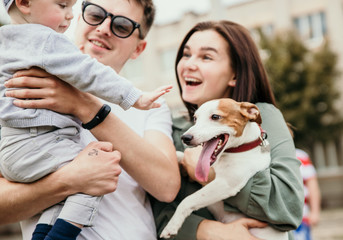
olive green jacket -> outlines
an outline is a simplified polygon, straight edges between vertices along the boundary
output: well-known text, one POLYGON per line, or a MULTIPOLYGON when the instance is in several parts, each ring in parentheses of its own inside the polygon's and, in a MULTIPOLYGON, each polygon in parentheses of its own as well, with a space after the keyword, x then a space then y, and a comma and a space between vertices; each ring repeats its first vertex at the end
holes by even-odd
MULTIPOLYGON (((225 209, 229 211, 241 212, 252 218, 267 222, 277 229, 286 231, 296 229, 301 222, 304 199, 302 178, 299 170, 300 162, 296 159, 294 143, 284 119, 280 111, 271 104, 263 103, 257 103, 262 119, 262 128, 267 132, 268 138, 271 148, 271 163, 270 167, 257 173, 251 178, 243 189, 235 196, 225 200, 225 209)), ((183 178, 180 191, 175 200, 171 203, 163 203, 152 199, 152 205, 157 228, 158 236, 172 216, 179 203, 188 195, 198 190, 201 186, 196 183, 192 183, 183 178)), ((214 219, 206 208, 205 208, 194 212, 186 219, 175 240, 195 240, 197 228, 200 222, 204 219, 214 219)), ((184 151, 186 146, 182 143, 180 137, 193 124, 183 118, 174 119, 173 134, 174 143, 177 150, 184 151)), ((293 239, 291 232, 288 239, 293 239)))

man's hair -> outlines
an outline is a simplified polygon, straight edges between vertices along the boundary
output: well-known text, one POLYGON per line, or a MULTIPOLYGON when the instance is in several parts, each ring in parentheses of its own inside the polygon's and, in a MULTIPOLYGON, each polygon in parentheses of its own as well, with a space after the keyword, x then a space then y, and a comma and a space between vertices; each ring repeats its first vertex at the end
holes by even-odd
POLYGON ((143 17, 141 25, 141 30, 143 37, 144 38, 145 38, 150 29, 153 24, 156 10, 155 11, 155 6, 152 0, 134 0, 138 5, 142 6, 143 10, 143 17))

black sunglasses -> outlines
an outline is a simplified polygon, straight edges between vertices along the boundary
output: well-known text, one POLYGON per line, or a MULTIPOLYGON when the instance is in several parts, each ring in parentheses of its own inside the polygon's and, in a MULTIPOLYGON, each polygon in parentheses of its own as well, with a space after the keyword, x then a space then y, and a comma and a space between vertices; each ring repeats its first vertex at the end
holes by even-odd
POLYGON ((104 9, 96 4, 85 1, 83 1, 82 6, 82 16, 84 21, 88 24, 94 26, 102 24, 107 17, 111 17, 111 23, 110 28, 112 33, 116 36, 120 38, 125 38, 129 37, 137 27, 139 31, 139 38, 142 39, 144 38, 141 32, 140 24, 126 17, 122 16, 114 15, 111 13, 109 13, 104 9))

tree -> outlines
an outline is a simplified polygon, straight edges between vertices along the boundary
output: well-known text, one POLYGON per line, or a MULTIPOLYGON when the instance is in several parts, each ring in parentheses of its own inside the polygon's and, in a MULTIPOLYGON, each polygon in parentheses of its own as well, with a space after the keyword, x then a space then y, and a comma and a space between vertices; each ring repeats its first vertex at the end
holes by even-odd
POLYGON ((335 107, 335 102, 340 97, 335 84, 339 74, 336 69, 337 55, 330 50, 328 41, 316 50, 310 51, 295 33, 289 31, 289 33, 268 38, 262 34, 260 43, 261 47, 267 54, 265 61, 265 66, 272 85, 278 107, 282 112, 286 121, 293 125, 296 129, 295 139, 296 145, 303 148, 312 149, 314 142, 318 141, 323 142, 337 138, 341 133, 343 125, 343 119, 335 107))

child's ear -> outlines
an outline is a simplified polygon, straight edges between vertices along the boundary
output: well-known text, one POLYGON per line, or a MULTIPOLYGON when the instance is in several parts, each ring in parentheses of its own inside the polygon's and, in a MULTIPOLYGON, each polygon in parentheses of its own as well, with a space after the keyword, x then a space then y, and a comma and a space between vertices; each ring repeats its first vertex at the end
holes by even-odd
POLYGON ((19 11, 23 13, 24 14, 29 14, 30 12, 30 7, 31 3, 30 0, 15 0, 16 7, 20 10, 19 11))

